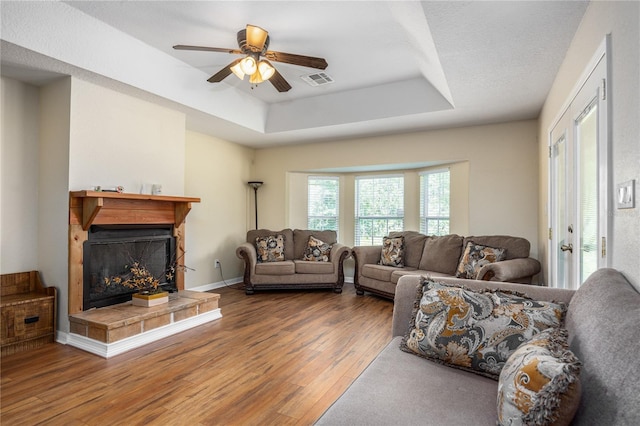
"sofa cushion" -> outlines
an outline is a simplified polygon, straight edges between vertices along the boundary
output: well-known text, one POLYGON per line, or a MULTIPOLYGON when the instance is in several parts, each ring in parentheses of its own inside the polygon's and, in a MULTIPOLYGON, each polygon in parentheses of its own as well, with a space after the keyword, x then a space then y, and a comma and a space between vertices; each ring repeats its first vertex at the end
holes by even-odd
POLYGON ((448 367, 405 353, 399 349, 401 337, 395 337, 350 386, 347 390, 323 415, 315 425, 331 426, 382 425, 430 425, 435 426, 468 424, 469 425, 496 425, 496 409, 497 381, 448 367))
POLYGON ((496 291, 473 291, 460 286, 451 285, 424 278, 417 294, 410 327, 402 342, 403 350, 459 368, 493 378, 497 380, 505 362, 518 346, 546 328, 560 326, 566 310, 565 305, 544 301, 536 301, 521 295, 496 291))
POLYGON ((473 279, 477 279, 478 273, 484 265, 504 260, 506 256, 506 249, 493 247, 478 244, 472 241, 468 241, 461 256, 455 275, 458 278, 473 279))
POLYGON ((543 331, 533 337, 530 341, 523 344, 510 356, 500 374, 498 386, 497 407, 499 425, 569 425, 577 410, 581 396, 579 377, 581 364, 577 357, 569 350, 567 341, 568 333, 566 329, 551 328, 543 331))
POLYGON ((384 236, 383 241, 380 260, 379 265, 398 267, 404 267, 404 237, 388 237, 384 236))
POLYGON ((308 240, 307 247, 304 254, 302 260, 308 261, 325 262, 329 262, 330 253, 333 246, 332 244, 329 244, 311 235, 308 240))
MULTIPOLYGON (((398 280, 405 275, 426 275, 430 272, 420 270, 413 268, 406 267, 401 269, 397 269, 392 272, 390 280, 393 284, 397 284, 398 280)), ((433 276, 438 276, 438 273, 433 273, 432 277, 433 276)))
POLYGON ((506 255, 505 260, 509 260, 519 258, 526 258, 530 256, 530 243, 526 238, 501 235, 490 235, 488 236, 469 236, 465 237, 463 247, 470 241, 486 246, 497 247, 506 249, 506 255))
POLYGON ((451 276, 455 275, 456 269, 458 265, 462 250, 463 237, 455 234, 443 236, 431 236, 426 239, 421 259, 419 265, 418 269, 443 273, 451 276))
POLYGON ((257 237, 265 237, 265 236, 281 234, 284 238, 284 254, 286 260, 294 260, 294 246, 293 242, 294 240, 293 231, 289 228, 278 231, 274 231, 266 229, 253 230, 247 231, 247 239, 246 241, 254 245, 255 245, 257 237))
POLYGON ((257 263, 270 262, 280 262, 285 260, 284 247, 284 237, 281 233, 276 235, 269 235, 261 237, 257 237, 255 241, 256 246, 257 258, 257 263))
POLYGON ((330 262, 304 261, 306 260, 294 260, 295 268, 295 272, 301 274, 332 274, 334 271, 334 264, 330 262))
POLYGON ((292 255, 291 259, 295 259, 299 260, 303 258, 308 246, 309 237, 312 236, 328 244, 332 245, 337 242, 337 235, 336 231, 330 230, 308 230, 296 229, 292 231, 293 236, 292 255))
POLYGON ((391 282, 391 275, 397 268, 381 265, 375 264, 364 264, 361 269, 361 274, 362 276, 374 279, 381 281, 391 282))
POLYGON ((427 240, 427 236, 415 231, 394 231, 389 233, 389 237, 404 237, 404 267, 418 268, 422 255, 425 241, 427 240))
POLYGON ((258 275, 289 275, 295 273, 295 267, 294 262, 290 260, 278 262, 268 262, 260 263, 256 264, 255 269, 255 273, 258 275))

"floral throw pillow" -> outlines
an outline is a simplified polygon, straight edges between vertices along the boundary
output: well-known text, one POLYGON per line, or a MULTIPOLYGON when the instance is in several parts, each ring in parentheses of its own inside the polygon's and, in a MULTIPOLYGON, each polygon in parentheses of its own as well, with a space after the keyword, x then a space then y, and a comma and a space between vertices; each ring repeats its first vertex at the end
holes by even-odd
POLYGON ((285 261, 284 250, 284 237, 281 233, 276 235, 272 235, 256 238, 256 245, 257 259, 258 263, 285 261))
POLYGON ((474 291, 458 286, 435 282, 428 278, 423 278, 421 288, 418 293, 410 327, 401 344, 402 350, 452 366, 492 378, 497 380, 506 361, 519 346, 541 331, 552 327, 559 328, 567 307, 563 304, 544 301, 536 301, 522 295, 496 291, 474 291))
POLYGON ((400 267, 404 267, 404 237, 383 237, 383 246, 381 252, 381 256, 379 264, 387 266, 400 267))
POLYGON ((504 260, 506 256, 506 249, 491 247, 473 243, 472 241, 469 241, 466 246, 461 257, 455 276, 459 278, 472 279, 476 279, 479 271, 484 265, 504 260))
POLYGON ((528 342, 520 346, 508 359, 499 377, 497 403, 498 425, 569 425, 574 416, 579 404, 581 393, 579 378, 581 363, 569 349, 567 341, 567 329, 547 329, 536 335, 528 342))
POLYGON ((311 261, 328 262, 330 259, 330 253, 333 245, 326 243, 321 240, 314 237, 315 236, 310 236, 308 242, 303 258, 303 260, 307 261, 311 261))

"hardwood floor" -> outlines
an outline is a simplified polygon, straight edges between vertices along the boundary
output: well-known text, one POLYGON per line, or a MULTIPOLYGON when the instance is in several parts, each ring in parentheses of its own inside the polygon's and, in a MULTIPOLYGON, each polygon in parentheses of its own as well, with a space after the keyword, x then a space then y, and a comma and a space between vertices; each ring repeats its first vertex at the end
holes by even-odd
POLYGON ((353 284, 345 284, 343 293, 339 295, 329 291, 261 292, 248 296, 236 288, 221 288, 213 291, 220 294, 221 319, 109 359, 104 359, 75 348, 55 343, 40 349, 4 357, 1 361, 0 423, 4 425, 114 425, 118 424, 203 425, 308 425, 313 423, 349 385, 389 341, 391 332, 392 302, 372 295, 356 296, 353 284))

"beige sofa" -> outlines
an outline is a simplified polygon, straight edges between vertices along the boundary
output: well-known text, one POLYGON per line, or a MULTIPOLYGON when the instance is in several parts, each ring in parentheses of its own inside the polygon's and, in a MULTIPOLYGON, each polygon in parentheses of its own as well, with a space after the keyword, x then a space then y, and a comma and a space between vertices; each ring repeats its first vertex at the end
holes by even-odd
POLYGON ((464 237, 454 234, 443 236, 427 236, 414 231, 390 232, 389 237, 404 237, 404 267, 387 266, 379 264, 382 246, 357 246, 352 248, 352 254, 355 260, 354 285, 358 294, 362 295, 366 291, 388 298, 393 299, 398 279, 404 275, 429 275, 433 277, 448 277, 455 276, 464 249, 469 241, 486 246, 506 249, 506 256, 504 260, 482 266, 473 279, 530 284, 534 276, 541 271, 540 261, 529 257, 530 247, 529 240, 519 237, 497 235, 491 236, 470 236, 464 237))
POLYGON ((262 229, 248 231, 246 241, 237 248, 236 255, 245 262, 244 277, 245 293, 249 295, 258 290, 301 289, 313 289, 324 288, 333 289, 335 293, 341 293, 344 282, 344 273, 343 266, 344 260, 350 256, 350 249, 344 245, 337 242, 337 235, 335 231, 326 230, 322 231, 293 229, 285 229, 278 231, 262 229), (282 255, 275 261, 259 261, 256 246, 256 238, 263 242, 269 237, 278 237, 284 244, 282 255), (302 260, 308 248, 309 240, 312 236, 317 239, 332 246, 325 261, 318 261, 302 260))

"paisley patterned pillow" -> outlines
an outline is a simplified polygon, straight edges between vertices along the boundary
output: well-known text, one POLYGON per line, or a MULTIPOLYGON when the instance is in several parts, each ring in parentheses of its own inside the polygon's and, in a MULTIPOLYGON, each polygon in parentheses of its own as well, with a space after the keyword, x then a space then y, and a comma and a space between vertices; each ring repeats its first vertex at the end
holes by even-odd
POLYGON ((484 265, 504 260, 506 256, 506 249, 491 247, 473 243, 472 241, 469 241, 466 246, 461 257, 455 276, 459 278, 476 279, 479 271, 484 265))
POLYGON ((408 331, 401 343, 401 349, 445 364, 489 377, 497 380, 502 369, 509 356, 523 343, 530 340, 537 333, 551 327, 559 327, 567 310, 564 304, 542 301, 536 301, 522 295, 495 291, 485 291, 477 292, 457 286, 435 282, 428 278, 423 278, 421 288, 417 295, 412 320, 408 331))
POLYGON ((257 263, 283 261, 285 260, 284 251, 284 235, 280 234, 272 235, 256 238, 257 263))
POLYGON ((579 405, 581 393, 579 378, 581 363, 568 347, 567 340, 568 332, 564 329, 547 329, 534 336, 530 341, 520 346, 508 359, 499 377, 497 402, 498 414, 498 425, 569 425, 579 405))
POLYGON ((303 260, 308 261, 313 261, 328 262, 330 259, 330 253, 333 245, 326 243, 321 240, 314 237, 315 236, 310 236, 308 242, 303 258, 303 260))
POLYGON ((387 266, 400 267, 404 267, 404 236, 398 237, 383 237, 383 246, 381 252, 381 256, 379 264, 387 266))

